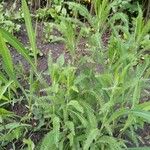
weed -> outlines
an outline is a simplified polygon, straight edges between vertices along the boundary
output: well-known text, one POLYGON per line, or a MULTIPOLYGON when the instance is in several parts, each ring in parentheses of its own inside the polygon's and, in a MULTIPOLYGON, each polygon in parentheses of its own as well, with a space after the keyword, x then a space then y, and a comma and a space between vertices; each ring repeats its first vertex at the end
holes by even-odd
POLYGON ((19 31, 21 26, 19 25, 21 24, 15 23, 15 19, 16 20, 21 18, 20 12, 18 12, 18 16, 19 16, 18 18, 16 14, 16 16, 14 16, 11 14, 11 10, 6 9, 3 2, 0 4, 0 26, 4 28, 5 28, 5 30, 9 31, 11 33, 17 32, 19 31))

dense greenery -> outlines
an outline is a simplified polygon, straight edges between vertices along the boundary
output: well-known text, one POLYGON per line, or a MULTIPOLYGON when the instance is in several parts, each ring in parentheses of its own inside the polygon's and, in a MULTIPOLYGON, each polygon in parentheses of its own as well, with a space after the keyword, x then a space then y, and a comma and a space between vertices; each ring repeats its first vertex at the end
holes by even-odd
MULTIPOLYGON (((66 150, 125 150, 127 149, 132 150, 131 146, 141 150, 140 145, 141 141, 138 129, 144 129, 145 124, 149 125, 150 121, 150 100, 144 100, 144 97, 149 98, 150 56, 149 57, 150 41, 149 33, 150 31, 150 20, 145 21, 143 14, 142 7, 134 3, 116 0, 111 1, 105 0, 95 0, 90 2, 90 8, 88 2, 63 1, 53 1, 53 4, 48 3, 47 7, 40 8, 31 15, 26 0, 21 0, 21 10, 23 14, 20 18, 23 16, 29 41, 30 52, 23 43, 12 34, 13 29, 9 30, 8 25, 5 21, 7 17, 4 14, 4 9, 1 13, 3 26, 0 27, 0 58, 2 67, 0 69, 0 149, 6 149, 10 146, 14 150, 49 150, 53 149, 66 150), (46 71, 39 72, 38 66, 38 59, 40 51, 37 47, 36 40, 36 29, 32 25, 32 19, 38 21, 44 22, 44 37, 43 41, 58 42, 60 41, 64 43, 67 51, 63 53, 55 60, 50 52, 48 56, 48 67, 46 71), (30 69, 28 73, 24 73, 24 68, 14 64, 11 52, 12 47, 30 64, 30 69), (23 115, 18 115, 10 108, 21 103, 26 111, 23 115), (35 142, 31 135, 38 132, 41 133, 40 141, 35 142), (110 33, 108 43, 103 43, 103 36, 108 30, 110 33), (81 52, 80 43, 83 39, 86 44, 84 48, 85 55, 81 52), (56 36, 52 35, 53 29, 57 30, 60 34, 56 36), (70 56, 65 60, 66 52, 70 56), (135 9, 130 6, 137 6, 135 9), (50 83, 46 80, 50 78, 50 83), (24 81, 28 84, 23 85, 24 81)), ((143 147, 143 150, 150 149, 149 147, 143 147)))

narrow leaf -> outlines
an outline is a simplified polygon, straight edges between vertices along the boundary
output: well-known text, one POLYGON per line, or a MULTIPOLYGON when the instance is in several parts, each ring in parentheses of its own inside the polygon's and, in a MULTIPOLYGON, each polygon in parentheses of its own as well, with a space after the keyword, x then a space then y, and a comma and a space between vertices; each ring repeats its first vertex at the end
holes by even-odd
POLYGON ((54 133, 55 137, 54 135, 54 141, 57 148, 59 144, 58 145, 59 140, 60 128, 60 121, 58 117, 56 117, 58 116, 54 117, 53 122, 53 129, 54 133))
POLYGON ((3 37, 1 33, 0 34, 0 54, 2 57, 5 69, 5 70, 10 78, 13 79, 14 77, 14 72, 13 63, 10 52, 9 51, 7 47, 3 37))
POLYGON ((18 52, 20 54, 23 56, 34 69, 35 71, 35 66, 32 61, 30 57, 29 56, 28 52, 27 51, 22 44, 23 43, 20 43, 18 39, 10 34, 10 33, 1 28, 0 27, 0 32, 8 43, 15 48, 18 52))
POLYGON ((56 148, 54 140, 54 136, 55 136, 53 131, 51 131, 47 134, 46 135, 42 141, 41 145, 40 150, 56 150, 56 148))
POLYGON ((8 82, 5 86, 0 89, 0 100, 1 100, 8 87, 10 86, 13 81, 9 81, 11 82, 8 82))
POLYGON ((150 111, 146 111, 136 110, 132 110, 131 113, 136 116, 142 118, 146 121, 150 123, 150 111))
POLYGON ((79 102, 75 100, 71 100, 68 104, 68 106, 72 106, 73 107, 78 111, 82 113, 84 113, 83 107, 79 104, 79 102))
POLYGON ((87 135, 87 140, 86 140, 84 145, 83 150, 89 150, 90 147, 94 139, 95 141, 98 134, 99 134, 99 130, 97 128, 95 129, 94 129, 90 131, 88 137, 87 135))
POLYGON ((150 147, 136 147, 134 148, 128 148, 125 150, 150 150, 150 147))
POLYGON ((35 33, 33 29, 32 24, 30 13, 27 5, 26 0, 22 0, 22 10, 24 14, 25 23, 27 31, 28 36, 31 46, 31 47, 33 51, 35 62, 36 64, 37 62, 37 53, 36 42, 35 33))

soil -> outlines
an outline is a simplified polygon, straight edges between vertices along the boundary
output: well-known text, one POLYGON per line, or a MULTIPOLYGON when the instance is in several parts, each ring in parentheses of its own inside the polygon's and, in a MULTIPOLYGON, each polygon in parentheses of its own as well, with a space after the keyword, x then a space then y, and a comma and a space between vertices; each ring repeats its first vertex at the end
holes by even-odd
POLYGON ((25 116, 28 112, 28 110, 26 106, 25 105, 25 104, 20 103, 16 103, 11 107, 11 111, 12 111, 17 115, 21 117, 25 116))
POLYGON ((140 130, 139 132, 138 132, 142 140, 141 141, 141 146, 150 146, 150 125, 149 124, 145 124, 144 129, 145 130, 141 129, 140 130))
MULTIPOLYGON (((38 59, 38 66, 39 72, 41 71, 45 71, 47 68, 47 54, 48 56, 49 52, 51 52, 53 59, 56 60, 62 52, 63 54, 65 50, 65 48, 64 44, 60 42, 58 43, 43 43, 43 36, 42 38, 43 32, 43 26, 40 24, 39 24, 37 29, 37 33, 38 33, 36 38, 37 40, 37 47, 40 51, 42 54, 42 56, 39 56, 38 59)), ((13 49, 11 50, 13 59, 15 64, 19 64, 17 63, 20 62, 23 64, 25 70, 28 71, 30 67, 28 63, 26 62, 24 58, 13 49)), ((24 26, 22 26, 20 32, 15 35, 25 46, 26 48, 29 44, 28 37, 27 38, 27 33, 24 26)))
MULTIPOLYGON (((42 56, 39 56, 38 59, 38 66, 39 72, 47 70, 47 58, 49 53, 51 53, 54 60, 56 60, 62 53, 65 54, 65 59, 67 60, 70 58, 69 53, 68 53, 64 43, 60 42, 51 43, 49 42, 47 43, 43 42, 43 26, 40 22, 37 27, 37 38, 36 36, 37 43, 36 41, 37 45, 38 51, 39 49, 42 54, 42 56)), ((19 54, 12 48, 11 49, 12 56, 13 58, 14 64, 18 64, 20 62, 23 64, 25 71, 29 71, 30 67, 29 65, 23 57, 19 54)), ((20 31, 15 36, 23 43, 25 47, 28 47, 29 43, 28 36, 27 38, 27 33, 23 24, 20 31)), ((86 50, 86 40, 82 38, 78 46, 78 53, 83 54, 81 55, 86 55, 85 48, 86 50)), ((102 39, 105 47, 107 47, 108 41, 110 36, 110 32, 108 30, 107 32, 103 34, 102 39)), ((59 34, 56 30, 54 30, 53 35, 55 35, 55 36, 59 34)))

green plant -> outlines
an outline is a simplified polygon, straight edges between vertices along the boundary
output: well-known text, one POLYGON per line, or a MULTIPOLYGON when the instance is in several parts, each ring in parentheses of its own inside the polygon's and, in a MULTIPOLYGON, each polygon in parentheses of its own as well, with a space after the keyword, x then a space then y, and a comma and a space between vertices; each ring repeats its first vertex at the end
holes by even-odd
POLYGON ((1 116, 0 137, 1 148, 7 148, 8 144, 12 143, 14 149, 27 149, 31 150, 36 149, 46 150, 53 149, 73 149, 113 150, 134 149, 136 148, 128 148, 128 144, 139 147, 139 136, 136 129, 143 128, 145 123, 150 123, 150 102, 142 100, 142 95, 146 95, 144 89, 148 88, 150 60, 147 51, 150 42, 148 34, 150 29, 149 20, 146 24, 143 20, 141 8, 139 8, 139 16, 133 20, 132 29, 129 29, 129 22, 127 16, 122 13, 118 13, 114 15, 107 21, 111 7, 109 1, 94 1, 95 13, 96 16, 92 16, 84 6, 73 3, 67 3, 72 9, 85 17, 89 22, 88 27, 76 17, 78 16, 69 17, 57 16, 60 25, 53 23, 62 34, 58 39, 63 40, 71 56, 70 62, 65 60, 65 54, 61 54, 55 62, 50 53, 48 57, 48 69, 44 72, 39 73, 37 67, 37 54, 35 34, 32 27, 30 15, 25 0, 23 0, 22 5, 29 39, 34 55, 34 61, 30 57, 29 53, 21 42, 4 29, 0 28, 0 54, 2 61, 3 69, 0 73, 0 80, 3 82, 0 85, 0 110, 1 116), (10 52, 7 46, 6 42, 16 49, 27 61, 31 67, 26 78, 28 85, 24 86, 17 80, 17 76, 22 77, 25 73, 20 69, 20 74, 13 68, 17 67, 13 63, 10 52), (78 48, 78 43, 82 37, 86 38, 89 44, 87 55, 78 57, 77 52, 78 48), (10 111, 13 104, 16 105, 17 101, 27 107, 27 112, 21 117, 10 111), (107 47, 104 47, 102 42, 102 35, 104 31, 103 24, 109 26, 111 30, 111 35, 107 47), (37 132, 45 133, 37 143, 31 135, 37 132), (104 68, 100 72, 96 70, 96 66, 101 66, 104 68), (43 76, 46 76, 51 82, 47 83, 43 76), (17 147, 15 143, 19 141, 22 143, 17 147), (96 21, 93 23, 91 22, 91 18, 96 21), (80 28, 78 35, 77 28, 80 28), (96 31, 91 31, 92 27, 96 31), (22 91, 18 92, 19 87, 22 91))
MULTIPOLYGON (((17 138, 18 135, 19 137, 19 133, 16 131, 18 130, 12 130, 16 128, 17 129, 17 125, 16 127, 14 126, 18 124, 17 123, 11 124, 11 123, 6 124, 6 119, 7 121, 7 122, 11 120, 15 115, 14 116, 13 112, 7 110, 6 105, 10 104, 11 102, 11 100, 9 96, 9 89, 11 89, 11 85, 13 82, 14 81, 10 81, 8 82, 3 85, 3 83, 0 83, 0 134, 1 136, 0 141, 1 145, 0 148, 6 144, 7 144, 7 140, 9 142, 15 138, 17 138), (6 131, 9 130, 8 132, 6 131)), ((21 125, 20 126, 21 128, 21 125)))
POLYGON ((111 7, 111 2, 110 4, 108 0, 104 0, 100 1, 96 0, 97 1, 92 1, 92 4, 94 8, 94 15, 95 13, 94 17, 85 6, 78 3, 72 2, 66 2, 67 5, 68 3, 69 9, 71 9, 75 14, 77 13, 78 15, 78 13, 86 19, 90 25, 95 31, 96 32, 102 31, 103 27, 107 24, 105 24, 109 16, 110 11, 111 7))
POLYGON ((63 21, 63 17, 62 19, 59 26, 57 27, 59 31, 60 30, 64 37, 64 41, 68 49, 69 50, 72 57, 75 55, 75 29, 74 24, 73 24, 69 21, 65 19, 63 21))
POLYGON ((22 3, 22 10, 24 14, 25 24, 27 28, 26 27, 28 35, 28 36, 31 46, 34 58, 35 64, 36 67, 37 65, 37 58, 38 50, 36 46, 36 36, 32 26, 32 23, 31 18, 27 4, 25 0, 23 0, 22 3))
POLYGON ((129 25, 128 18, 123 14, 118 14, 114 15, 110 21, 110 24, 113 31, 111 32, 113 33, 110 42, 114 43, 114 46, 112 43, 111 46, 109 48, 109 61, 110 61, 112 65, 111 67, 114 66, 115 60, 118 64, 124 60, 125 61, 124 64, 126 65, 131 62, 135 62, 135 67, 141 59, 144 59, 144 57, 148 57, 146 52, 149 47, 149 45, 148 43, 150 42, 149 35, 148 36, 150 29, 150 21, 144 22, 143 13, 142 15, 142 11, 139 7, 139 14, 133 21, 133 26, 131 30, 129 29, 129 25), (114 25, 115 21, 121 19, 122 23, 123 21, 122 25, 114 25), (123 55, 123 58, 119 61, 121 55, 121 58, 123 55), (121 38, 121 35, 122 36, 124 37, 121 38), (118 39, 119 36, 120 38, 118 39), (114 51, 115 48, 115 53, 114 51))
MULTIPOLYGON (((51 74, 50 75, 52 82, 51 87, 42 90, 46 91, 48 95, 38 100, 37 107, 42 109, 45 117, 51 118, 49 124, 53 124, 50 127, 50 131, 43 140, 42 144, 41 149, 61 149, 59 148, 66 149, 88 149, 89 147, 99 149, 121 149, 124 147, 126 147, 123 140, 124 134, 128 136, 127 131, 131 129, 134 125, 138 126, 143 124, 143 121, 149 121, 149 117, 150 113, 147 111, 145 111, 145 107, 138 109, 142 106, 139 103, 139 94, 143 84, 145 81, 141 77, 144 71, 147 67, 147 63, 142 65, 146 67, 141 66, 134 74, 131 79, 130 74, 132 71, 132 65, 122 69, 122 71, 117 68, 113 73, 111 70, 109 72, 101 74, 95 74, 91 68, 91 73, 85 74, 83 69, 76 77, 76 68, 71 67, 70 65, 64 66, 64 59, 62 54, 58 59, 56 63, 53 63, 51 56, 49 59, 49 68, 47 74, 51 74), (128 83, 123 82, 127 79, 129 74, 130 78, 128 83), (118 131, 118 137, 113 137, 114 133, 118 131), (136 81, 132 85, 128 84, 132 81, 136 81), (129 95, 133 92, 133 97, 129 95), (129 117, 129 120, 123 119, 129 117), (49 98, 50 102, 48 100, 49 98)), ((146 102, 145 105, 149 105, 150 104, 146 102)), ((133 130, 134 133, 134 127, 133 130)))
POLYGON ((138 2, 140 1, 136 0, 137 1, 130 0, 114 0, 113 3, 112 11, 113 9, 114 12, 118 12, 117 11, 131 14, 133 18, 134 15, 132 14, 134 14, 138 12, 137 5, 138 7, 138 2))
POLYGON ((5 8, 6 6, 4 8, 4 4, 3 1, 0 5, 0 26, 2 27, 11 33, 18 32, 19 31, 21 26, 19 25, 21 24, 15 23, 15 21, 17 18, 18 20, 17 16, 13 16, 11 12, 12 11, 5 8))
POLYGON ((84 27, 82 23, 78 20, 73 18, 60 16, 57 16, 57 20, 60 23, 45 23, 45 28, 44 32, 46 37, 46 40, 52 42, 56 42, 60 41, 64 43, 66 47, 67 50, 71 56, 71 61, 74 63, 75 60, 77 55, 77 48, 80 41, 80 40, 85 32, 84 31, 84 27), (59 30, 57 31, 61 33, 61 35, 59 34, 56 36, 55 36, 52 34, 53 30, 54 29, 59 30), (76 34, 78 26, 79 27, 81 27, 81 29, 78 34, 76 34))

